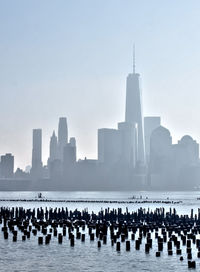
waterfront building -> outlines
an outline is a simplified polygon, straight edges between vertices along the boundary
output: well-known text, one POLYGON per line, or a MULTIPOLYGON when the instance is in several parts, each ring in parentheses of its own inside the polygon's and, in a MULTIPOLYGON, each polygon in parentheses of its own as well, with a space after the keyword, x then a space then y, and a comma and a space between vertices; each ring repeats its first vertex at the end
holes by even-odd
POLYGON ((68 133, 67 118, 65 117, 61 117, 59 118, 58 135, 58 157, 62 162, 63 160, 63 155, 64 147, 67 145, 68 141, 68 133))
POLYGON ((134 124, 126 122, 121 122, 119 123, 118 124, 118 130, 120 134, 121 140, 121 163, 124 165, 128 165, 134 167, 135 167, 138 157, 138 129, 137 124, 134 124))
POLYGON ((42 176, 42 130, 40 129, 33 129, 33 140, 32 157, 32 164, 31 173, 32 177, 39 178, 42 176))
POLYGON ((149 162, 150 150, 150 140, 151 134, 153 131, 154 130, 161 125, 161 119, 160 117, 150 116, 152 117, 147 116, 149 117, 144 117, 144 130, 145 146, 146 161, 147 163, 149 162))
POLYGON ((50 140, 50 148, 49 153, 50 151, 49 158, 49 162, 51 162, 57 159, 58 157, 58 145, 57 138, 55 134, 55 132, 54 130, 50 140))
POLYGON ((12 154, 8 153, 9 154, 6 154, 2 156, 1 157, 0 170, 2 171, 0 171, 2 179, 3 178, 13 178, 14 168, 14 156, 12 154))
POLYGON ((113 165, 119 162, 121 157, 121 136, 119 130, 115 129, 103 128, 98 130, 98 161, 99 163, 103 163, 106 165, 113 165))
POLYGON ((137 124, 138 126, 138 161, 141 163, 145 163, 145 150, 144 141, 143 120, 142 101, 142 97, 140 85, 140 76, 139 74, 135 72, 135 58, 134 56, 133 63, 133 71, 132 73, 128 75, 126 82, 126 105, 125 118, 125 122, 130 123, 134 125, 137 124))

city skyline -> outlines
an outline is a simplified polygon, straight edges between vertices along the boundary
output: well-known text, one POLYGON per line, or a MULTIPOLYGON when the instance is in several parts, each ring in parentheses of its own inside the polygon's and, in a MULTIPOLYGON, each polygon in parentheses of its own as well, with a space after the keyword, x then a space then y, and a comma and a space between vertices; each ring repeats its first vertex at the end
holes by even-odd
MULTIPOLYGON (((79 146, 76 139, 76 134, 72 137, 70 128, 68 124, 69 118, 65 116, 59 117, 57 129, 54 127, 48 141, 49 146, 47 163, 43 157, 43 132, 42 128, 32 128, 32 159, 31 166, 27 166, 25 172, 15 163, 17 170, 14 172, 14 156, 9 153, 1 156, 0 168, 1 190, 8 190, 85 190, 153 190, 192 190, 200 187, 199 179, 200 173, 199 142, 188 134, 182 134, 180 138, 175 144, 172 140, 172 133, 163 123, 162 116, 143 116, 143 100, 145 96, 143 95, 140 82, 142 77, 138 72, 135 63, 135 47, 133 50, 132 71, 126 76, 126 87, 124 91, 126 97, 125 101, 124 118, 117 121, 116 128, 104 126, 105 124, 97 130, 97 148, 98 152, 95 158, 89 158, 84 155, 84 160, 77 157, 79 146)), ((87 137, 90 133, 90 129, 86 133, 87 137)))
MULTIPOLYGON (((77 149, 76 137, 72 137, 68 128, 68 118, 63 116, 59 117, 57 129, 54 126, 49 142, 49 155, 47 163, 44 161, 42 153, 43 147, 43 141, 42 136, 43 132, 41 128, 32 128, 32 160, 31 167, 27 166, 25 172, 16 165, 17 171, 14 173, 14 156, 9 153, 1 156, 0 170, 1 188, 24 189, 54 190, 108 190, 112 189, 121 190, 135 189, 137 190, 162 189, 171 190, 200 188, 199 180, 200 172, 199 143, 189 135, 185 134, 181 136, 177 143, 173 143, 171 131, 167 127, 163 126, 162 116, 143 116, 143 97, 140 84, 142 76, 137 72, 134 56, 132 65, 133 69, 127 76, 125 94, 126 92, 124 119, 117 122, 117 128, 106 128, 105 125, 98 129, 97 134, 97 158, 87 158, 81 159, 77 158, 77 149)), ((132 54, 135 55, 135 49, 132 54)))
MULTIPOLYGON (((134 117, 134 111, 129 113, 128 114, 128 110, 131 111, 131 103, 130 98, 132 98, 134 104, 137 108, 135 112, 136 116, 137 116, 139 110, 139 114, 141 114, 142 126, 141 130, 143 130, 143 136, 141 133, 141 138, 143 138, 143 148, 146 152, 146 147, 144 143, 145 142, 144 135, 144 123, 145 119, 152 118, 157 118, 162 119, 162 125, 163 123, 163 116, 159 117, 159 116, 155 114, 156 117, 152 116, 145 116, 143 113, 143 103, 144 97, 142 97, 140 83, 140 73, 137 73, 136 69, 135 56, 135 44, 133 48, 132 71, 128 73, 126 85, 126 92, 124 92, 126 97, 124 105, 125 119, 125 123, 127 122, 134 123, 139 121, 134 119, 139 117, 134 117), (132 87, 140 92, 132 97, 127 91, 132 89, 132 87), (130 120, 131 116, 133 116, 133 120, 130 120), (140 99, 137 101, 137 97, 140 99)), ((48 151, 44 155, 44 146, 47 145, 43 139, 43 132, 45 132, 44 128, 32 129, 33 135, 35 131, 40 131, 42 144, 41 145, 41 156, 42 158, 41 165, 48 166, 48 160, 50 159, 50 155, 51 151, 50 152, 51 141, 52 137, 56 137, 57 145, 58 148, 57 153, 57 157, 61 159, 63 155, 59 147, 62 146, 61 150, 63 150, 65 143, 65 137, 66 139, 66 145, 68 142, 68 138, 72 139, 75 135, 71 135, 68 131, 68 117, 59 117, 59 120, 57 133, 55 133, 55 127, 50 129, 53 133, 49 136, 50 141, 48 141, 48 151)), ((14 153, 10 151, 6 151, 4 155, 10 154, 14 155, 15 159, 14 170, 21 169, 26 170, 26 168, 32 165, 33 156, 30 160, 30 163, 24 164, 24 168, 17 164, 17 159, 14 153)), ((81 160, 85 158, 94 160, 98 159, 98 146, 96 146, 96 153, 93 154, 93 157, 89 157, 88 158, 86 154, 82 154, 82 157, 78 157, 80 152, 77 152, 77 160, 81 160)), ((172 143, 177 144, 181 140, 183 136, 188 134, 186 133, 180 136, 177 140, 173 140, 174 136, 172 133, 172 143)), ((117 130, 117 125, 111 124, 111 130, 117 130)), ((105 126, 102 126, 102 128, 98 128, 96 134, 96 139, 98 136, 98 130, 104 129, 105 126)), ((119 125, 124 123, 118 123, 118 129, 121 129, 119 125)), ((77 150, 79 151, 79 145, 77 150)), ((33 155, 30 150, 31 155, 33 155)))
POLYGON ((1 1, 0 32, 1 41, 0 52, 1 65, 0 70, 0 89, 4 99, 1 102, 1 121, 0 149, 2 154, 9 152, 15 154, 16 164, 24 168, 31 160, 31 131, 33 127, 43 128, 43 139, 44 143, 43 156, 45 162, 48 158, 48 140, 52 132, 52 128, 57 126, 57 121, 60 116, 68 116, 70 132, 76 137, 78 148, 78 158, 95 158, 97 153, 96 140, 96 132, 99 127, 111 127, 119 121, 124 119, 125 83, 126 76, 132 69, 132 61, 130 57, 132 45, 136 43, 136 62, 137 70, 142 76, 142 83, 144 116, 162 115, 162 124, 169 128, 172 133, 174 143, 178 141, 185 133, 200 141, 200 129, 198 125, 199 105, 199 94, 198 89, 200 85, 199 72, 200 53, 199 48, 200 38, 198 29, 200 25, 199 14, 200 5, 199 1, 192 1, 192 5, 186 1, 174 1, 173 6, 169 3, 162 3, 158 1, 127 1, 125 6, 122 1, 110 1, 104 5, 87 0, 83 4, 80 0, 75 3, 62 1, 57 5, 50 1, 33 1, 16 3, 15 1, 1 1))
POLYGON ((175 0, 171 1, 147 0, 0 0, 0 203, 0 234, 1 262, 0 271, 28 271, 119 272, 140 271, 159 272, 197 270, 200 264, 200 129, 199 121, 200 105, 200 0, 175 0))

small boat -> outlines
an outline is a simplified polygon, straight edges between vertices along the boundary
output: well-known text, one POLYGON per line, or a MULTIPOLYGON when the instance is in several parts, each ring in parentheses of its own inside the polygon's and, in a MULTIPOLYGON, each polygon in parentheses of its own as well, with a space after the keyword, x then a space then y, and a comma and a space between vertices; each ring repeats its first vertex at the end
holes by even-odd
POLYGON ((127 198, 130 199, 136 199, 136 196, 131 196, 133 197, 127 198))
POLYGON ((38 194, 38 199, 42 199, 43 197, 41 192, 39 193, 38 194))

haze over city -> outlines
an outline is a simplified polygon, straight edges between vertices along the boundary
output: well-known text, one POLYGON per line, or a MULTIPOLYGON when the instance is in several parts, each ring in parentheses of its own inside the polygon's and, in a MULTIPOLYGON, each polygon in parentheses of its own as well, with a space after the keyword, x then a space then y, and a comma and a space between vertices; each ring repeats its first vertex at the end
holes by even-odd
POLYGON ((199 71, 200 54, 199 49, 200 37, 199 32, 200 22, 199 15, 200 5, 199 1, 193 1, 190 6, 187 1, 175 1, 172 8, 170 1, 165 3, 158 1, 125 1, 110 1, 102 5, 96 1, 59 1, 59 6, 53 1, 0 1, 0 88, 3 99, 1 99, 1 118, 0 149, 2 153, 12 152, 15 156, 15 165, 23 168, 31 162, 31 148, 32 128, 43 128, 43 162, 47 161, 49 153, 49 138, 56 127, 59 116, 67 116, 71 136, 75 136, 77 141, 77 158, 97 158, 97 129, 101 127, 115 127, 116 123, 124 120, 126 75, 132 70, 132 50, 134 42, 136 46, 136 64, 137 70, 142 76, 143 110, 145 116, 150 115, 162 116, 162 125, 169 128, 175 144, 183 135, 188 134, 198 141, 200 140, 199 113, 199 91, 200 86, 199 71))
POLYGON ((200 0, 194 0, 99 0, 0 0, 0 226, 0 272, 26 271, 121 272, 137 271, 160 272, 199 270, 200 265, 200 130, 199 120, 200 82, 200 0))

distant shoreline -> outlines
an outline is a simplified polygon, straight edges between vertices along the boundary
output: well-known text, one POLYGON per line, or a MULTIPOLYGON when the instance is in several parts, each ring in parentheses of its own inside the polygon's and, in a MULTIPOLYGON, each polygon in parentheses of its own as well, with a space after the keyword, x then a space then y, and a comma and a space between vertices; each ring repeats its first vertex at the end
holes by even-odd
POLYGON ((157 204, 179 204, 183 203, 182 201, 178 201, 162 200, 134 200, 136 201, 128 200, 121 201, 115 200, 79 200, 81 199, 73 200, 65 200, 41 199, 0 199, 0 202, 54 202, 73 203, 97 203, 123 204, 145 204, 147 203, 152 204, 156 203, 157 204))

